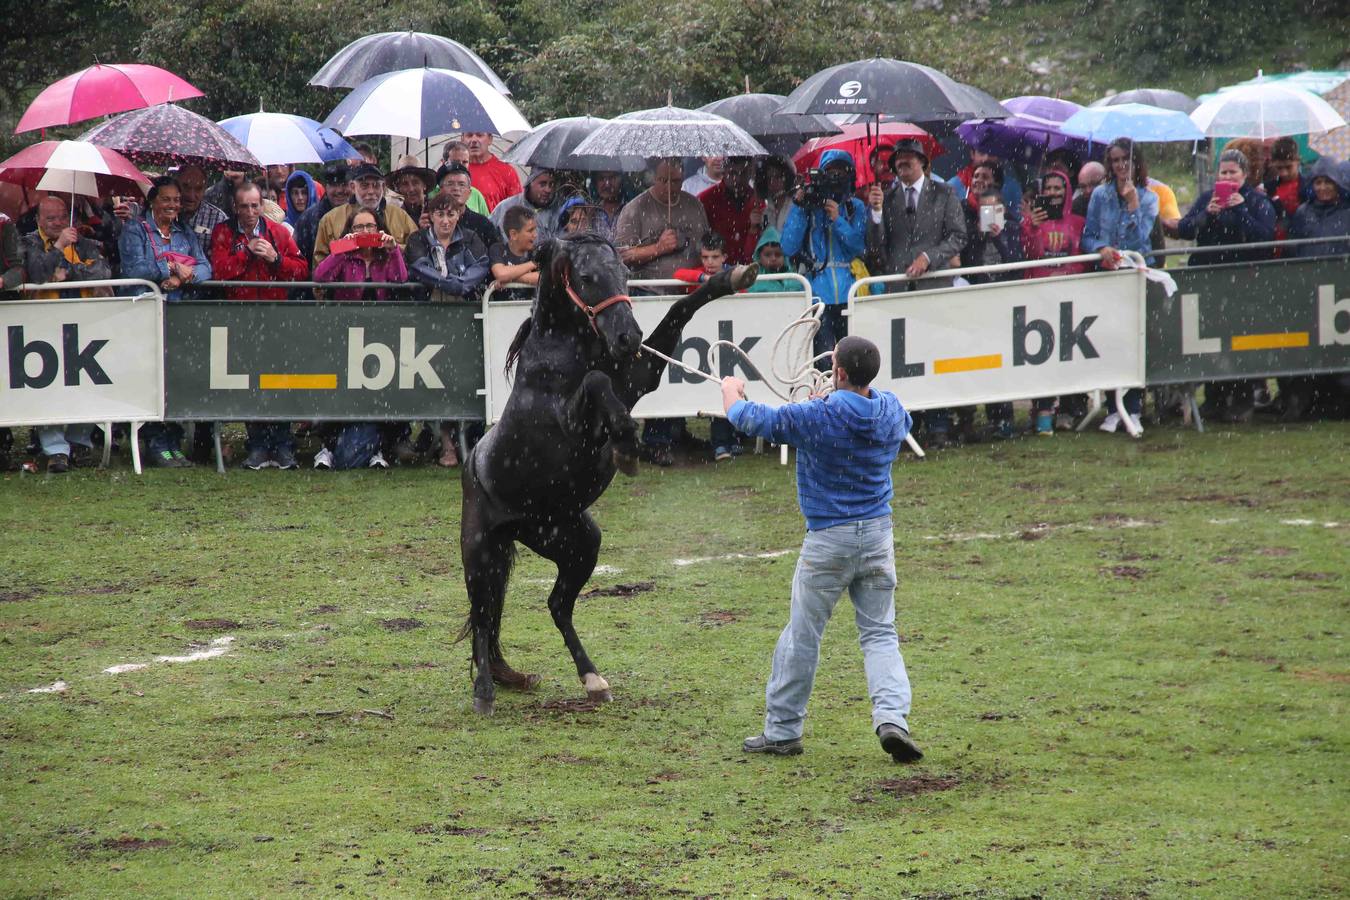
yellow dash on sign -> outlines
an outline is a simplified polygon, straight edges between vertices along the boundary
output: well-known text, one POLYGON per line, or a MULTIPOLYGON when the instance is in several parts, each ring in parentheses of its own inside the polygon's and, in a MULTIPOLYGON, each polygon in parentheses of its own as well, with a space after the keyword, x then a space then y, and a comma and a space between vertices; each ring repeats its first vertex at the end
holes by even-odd
POLYGON ((987 355, 942 359, 934 360, 933 368, 934 374, 948 374, 971 371, 1002 368, 1002 354, 991 354, 987 355))
POLYGON ((1242 351, 1305 347, 1309 346, 1309 332, 1289 332, 1284 333, 1245 335, 1232 336, 1232 351, 1242 351))
POLYGON ((327 374, 260 374, 259 379, 259 387, 263 390, 332 390, 337 388, 337 373, 327 374))

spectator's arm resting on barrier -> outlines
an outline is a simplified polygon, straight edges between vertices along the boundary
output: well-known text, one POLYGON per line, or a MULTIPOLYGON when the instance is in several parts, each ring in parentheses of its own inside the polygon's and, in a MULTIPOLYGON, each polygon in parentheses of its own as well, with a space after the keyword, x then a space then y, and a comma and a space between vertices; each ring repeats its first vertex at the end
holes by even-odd
POLYGON ((511 283, 520 283, 532 285, 537 285, 539 273, 537 264, 532 260, 517 265, 497 264, 491 266, 491 274, 497 287, 502 288, 511 283))

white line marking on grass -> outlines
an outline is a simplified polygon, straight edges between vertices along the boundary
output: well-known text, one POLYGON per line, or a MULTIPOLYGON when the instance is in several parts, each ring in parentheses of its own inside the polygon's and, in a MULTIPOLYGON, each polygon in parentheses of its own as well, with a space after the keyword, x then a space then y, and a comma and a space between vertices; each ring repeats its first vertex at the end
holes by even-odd
POLYGON ((1281 524, 1302 527, 1320 525, 1325 528, 1337 528, 1341 524, 1337 522, 1319 522, 1309 519, 1288 519, 1286 520, 1281 520, 1281 524))
POLYGON ((30 689, 24 692, 30 694, 45 694, 64 693, 68 688, 67 682, 61 680, 57 680, 52 684, 47 686, 30 689))
POLYGON ((736 553, 714 556, 672 560, 672 564, 678 567, 682 567, 709 562, 757 559, 770 559, 784 556, 796 552, 796 549, 785 549, 752 554, 736 553))
MULTIPOLYGON (((207 648, 183 655, 173 656, 162 656, 156 657, 155 662, 164 663, 186 663, 216 658, 224 655, 229 652, 230 646, 236 639, 232 636, 224 636, 212 640, 207 648)), ((150 664, 146 663, 128 663, 112 666, 104 670, 104 674, 119 674, 148 668, 150 664)))
POLYGON ((601 564, 596 566, 593 572, 594 575, 615 575, 622 574, 623 570, 620 568, 608 565, 601 564))
POLYGON ((1067 523, 1062 525, 1036 524, 1017 530, 994 533, 979 532, 973 533, 954 533, 924 536, 925 541, 964 542, 980 540, 1001 540, 1019 538, 1029 532, 1038 535, 1045 535, 1055 531, 1068 529, 1084 532, 1103 530, 1130 529, 1155 526, 1160 523, 1144 520, 1125 519, 1117 521, 1112 521, 1102 525, 1075 523, 1067 523))

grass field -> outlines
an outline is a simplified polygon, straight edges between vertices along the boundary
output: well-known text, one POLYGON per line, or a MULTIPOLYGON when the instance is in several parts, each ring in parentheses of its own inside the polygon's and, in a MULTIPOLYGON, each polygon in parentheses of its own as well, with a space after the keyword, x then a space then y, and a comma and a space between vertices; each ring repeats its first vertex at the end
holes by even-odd
POLYGON ((431 467, 379 473, 78 472, 64 477, 4 475, 0 493, 0 896, 844 896, 995 897, 1338 896, 1348 889, 1347 636, 1350 541, 1350 426, 1150 431, 1142 442, 1092 433, 968 448, 895 467, 899 626, 915 693, 912 730, 928 757, 915 767, 894 766, 871 734, 856 633, 845 605, 828 631, 802 757, 744 758, 738 744, 761 725, 762 693, 802 530, 791 474, 768 455, 718 467, 693 463, 618 481, 595 509, 606 536, 594 595, 578 604, 579 631, 616 695, 613 705, 590 708, 542 602, 550 569, 523 553, 508 600, 504 644, 513 665, 545 676, 535 694, 500 694, 495 718, 471 713, 466 646, 450 643, 466 609, 457 549, 459 480, 431 467), (29 693, 61 679, 65 692, 29 693), (208 659, 157 663, 196 651, 208 659))

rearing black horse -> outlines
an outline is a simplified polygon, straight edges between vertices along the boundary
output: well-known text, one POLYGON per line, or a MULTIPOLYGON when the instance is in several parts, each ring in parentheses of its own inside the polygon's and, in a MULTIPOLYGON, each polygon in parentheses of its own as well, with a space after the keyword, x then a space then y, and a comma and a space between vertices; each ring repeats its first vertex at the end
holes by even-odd
MULTIPOLYGON (((639 350, 644 340, 627 295, 627 271, 614 245, 595 234, 578 234, 547 242, 535 253, 541 274, 531 319, 522 325, 510 347, 506 368, 517 367, 513 387, 501 418, 466 457, 462 475, 461 551, 471 612, 460 638, 472 635, 475 711, 489 715, 494 709, 496 683, 523 690, 535 686, 539 676, 517 673, 504 660, 499 642, 503 605, 517 541, 556 564, 559 570, 547 604, 591 700, 611 700, 609 687, 587 655, 571 622, 576 598, 595 568, 602 534, 587 511, 610 484, 618 467, 630 475, 636 473, 637 425, 629 412, 639 399, 658 387, 666 362, 639 350)), ((675 303, 645 343, 672 356, 684 326, 705 303, 754 283, 756 268, 743 266, 723 272, 675 303)))

